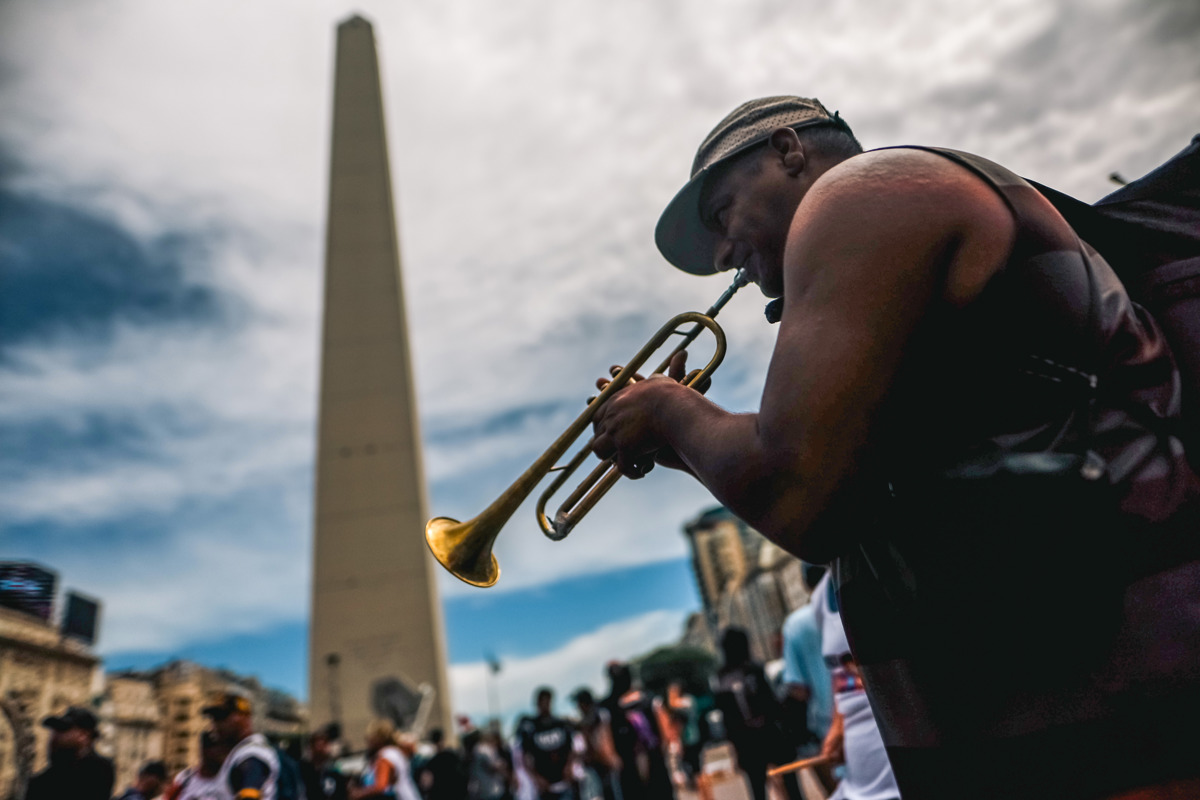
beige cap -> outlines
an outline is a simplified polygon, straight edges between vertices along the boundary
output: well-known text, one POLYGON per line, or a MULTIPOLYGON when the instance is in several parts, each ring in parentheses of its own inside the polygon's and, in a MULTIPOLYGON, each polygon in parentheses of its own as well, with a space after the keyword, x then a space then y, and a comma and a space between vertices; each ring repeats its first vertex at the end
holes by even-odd
POLYGON ((693 162, 690 179, 665 209, 656 227, 655 240, 659 249, 669 262, 680 269, 693 274, 704 275, 715 273, 714 256, 718 235, 705 227, 700 216, 699 201, 705 178, 716 164, 750 147, 765 141, 774 130, 783 127, 796 129, 818 124, 835 124, 849 132, 849 128, 836 112, 831 115, 818 100, 791 96, 776 96, 757 99, 744 103, 727 116, 709 133, 700 146, 693 162))

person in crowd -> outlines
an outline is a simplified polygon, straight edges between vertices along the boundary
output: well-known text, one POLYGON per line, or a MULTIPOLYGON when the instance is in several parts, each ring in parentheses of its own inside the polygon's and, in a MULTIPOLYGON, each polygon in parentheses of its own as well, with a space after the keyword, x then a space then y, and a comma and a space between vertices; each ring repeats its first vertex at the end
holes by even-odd
POLYGON ((165 800, 220 800, 222 795, 217 777, 223 763, 229 752, 228 748, 222 745, 214 731, 206 730, 200 735, 200 765, 186 767, 177 774, 164 793, 165 800))
POLYGON ((845 764, 838 795, 845 800, 897 800, 901 797, 858 667, 851 653, 840 615, 837 594, 833 587, 830 575, 826 574, 817 584, 813 592, 811 603, 815 611, 814 620, 820 632, 822 653, 832 679, 835 713, 820 753, 834 762, 845 764))
POLYGON ((402 739, 397 737, 394 725, 387 719, 375 719, 366 728, 367 754, 367 767, 355 785, 351 786, 349 792, 350 800, 364 800, 368 798, 386 798, 390 800, 420 800, 420 794, 413 780, 411 769, 411 760, 416 744, 411 738, 402 739))
POLYGON ((463 760, 458 751, 445 745, 444 732, 439 728, 434 728, 429 731, 427 739, 433 750, 432 754, 424 763, 418 773, 417 782, 426 800, 463 800, 466 796, 466 776, 463 760))
POLYGON ((810 601, 789 614, 782 626, 783 679, 785 695, 783 699, 785 721, 800 756, 810 755, 819 748, 829 729, 833 713, 833 698, 831 677, 822 655, 820 630, 815 619, 816 605, 811 598, 817 584, 825 572, 825 567, 805 563, 803 567, 804 582, 810 594, 810 601))
POLYGON ((676 785, 694 786, 695 777, 698 772, 700 754, 704 743, 701 724, 702 708, 696 697, 686 691, 683 681, 676 679, 669 681, 663 704, 672 732, 670 741, 675 742, 678 749, 670 765, 676 785))
POLYGON ((621 763, 613 742, 611 718, 608 710, 597 704, 592 692, 585 687, 576 690, 572 695, 579 714, 578 730, 583 743, 582 762, 586 775, 585 782, 589 787, 589 796, 600 797, 604 800, 615 800, 621 763))
POLYGON ((523 718, 518 726, 517 735, 526 769, 533 781, 540 800, 573 800, 575 793, 572 773, 574 732, 570 723, 553 715, 553 691, 547 687, 539 687, 535 693, 535 716, 523 718))
POLYGON ((615 748, 620 759, 620 789, 624 800, 638 800, 671 796, 672 788, 663 748, 664 738, 660 729, 661 704, 657 699, 635 686, 633 673, 629 664, 613 661, 606 667, 611 689, 602 704, 610 713, 615 748))
POLYGON ((139 770, 135 783, 120 796, 117 800, 154 800, 160 796, 167 784, 167 773, 165 763, 160 760, 152 760, 144 764, 139 770))
POLYGON ((217 779, 223 797, 238 800, 275 800, 279 784, 280 767, 279 756, 263 734, 254 731, 251 700, 237 692, 227 691, 215 695, 202 712, 211 720, 213 731, 220 745, 228 749, 229 753, 218 772, 217 779))
POLYGON ((305 788, 307 800, 347 800, 349 780, 337 767, 335 763, 336 748, 341 735, 341 726, 336 723, 328 723, 312 733, 309 740, 309 756, 299 762, 300 772, 305 788))
MULTIPOLYGON (((826 570, 823 566, 804 563, 803 568, 804 582, 810 593, 810 602, 793 611, 785 620, 782 628, 783 672, 784 694, 782 698, 785 728, 799 758, 811 757, 819 753, 833 719, 833 690, 832 677, 822 655, 821 633, 816 621, 816 604, 811 595, 826 570)), ((836 783, 830 764, 821 764, 814 769, 825 790, 832 791, 836 783)))
POLYGON ((110 800, 115 777, 112 762, 96 753, 94 747, 97 738, 98 720, 89 709, 73 705, 59 715, 46 717, 41 723, 51 731, 49 743, 49 766, 31 778, 26 790, 25 800, 110 800))
POLYGON ((728 628, 722 636, 723 663, 718 672, 716 684, 717 707, 721 710, 727 737, 737 752, 739 765, 747 776, 756 800, 766 800, 767 766, 771 763, 782 764, 790 760, 781 724, 782 710, 761 665, 751 658, 749 639, 745 631, 738 628, 728 628))
POLYGON ((511 770, 493 745, 488 734, 472 728, 461 736, 467 780, 467 797, 471 800, 509 800, 511 796, 511 770))

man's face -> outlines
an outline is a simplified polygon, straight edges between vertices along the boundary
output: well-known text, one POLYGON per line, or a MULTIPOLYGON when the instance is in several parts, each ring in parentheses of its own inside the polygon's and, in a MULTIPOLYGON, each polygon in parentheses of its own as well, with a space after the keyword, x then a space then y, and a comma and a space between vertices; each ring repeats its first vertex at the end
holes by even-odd
POLYGON ((331 755, 331 743, 327 738, 322 735, 314 735, 310 741, 310 746, 312 754, 314 760, 327 760, 331 755))
POLYGON ((52 732, 49 745, 52 754, 80 754, 91 741, 91 733, 79 727, 74 727, 65 730, 52 732))
POLYGON ((213 729, 221 741, 229 743, 235 743, 243 738, 249 723, 249 715, 241 712, 232 712, 220 719, 213 718, 213 729))
POLYGON ((538 695, 536 702, 537 712, 542 716, 547 716, 551 714, 552 700, 552 695, 547 693, 543 693, 538 695))
POLYGON ((158 796, 161 792, 163 787, 161 782, 157 776, 146 774, 139 777, 139 787, 142 794, 148 798, 153 798, 158 796))
POLYGON ((700 202, 700 212, 705 225, 719 236, 713 259, 719 271, 743 269, 766 297, 780 297, 783 292, 783 255, 791 222, 806 185, 788 172, 776 150, 768 144, 733 158, 729 164, 719 165, 705 183, 700 202))

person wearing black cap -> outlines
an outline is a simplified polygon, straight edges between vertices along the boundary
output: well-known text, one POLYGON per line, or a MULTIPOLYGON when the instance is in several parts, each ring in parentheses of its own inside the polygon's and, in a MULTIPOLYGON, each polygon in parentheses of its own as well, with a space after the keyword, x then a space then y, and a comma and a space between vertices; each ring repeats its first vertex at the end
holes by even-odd
POLYGON ((41 724, 51 730, 49 758, 49 766, 29 781, 24 800, 110 800, 115 778, 112 762, 94 752, 98 723, 96 716, 86 708, 72 706, 61 714, 45 718, 41 724))
POLYGON ((121 794, 118 800, 153 800, 159 796, 167 785, 167 776, 165 764, 160 760, 154 760, 143 765, 139 771, 137 779, 134 785, 121 794))
POLYGON ((1032 184, 985 158, 946 149, 910 146, 864 152, 845 122, 814 99, 779 95, 742 104, 717 125, 694 156, 690 179, 661 216, 654 237, 667 261, 693 275, 738 270, 761 288, 779 328, 758 411, 732 414, 670 377, 652 377, 623 387, 594 416, 593 450, 634 479, 656 463, 689 471, 734 513, 792 554, 816 563, 835 562, 841 614, 903 796, 918 798, 1108 797, 1136 787, 1154 787, 1152 796, 1200 796, 1200 569, 1195 529, 1200 513, 1200 480, 1186 462, 1180 373, 1161 328, 1130 297, 1112 269, 1032 184))
POLYGON ((254 732, 251 703, 246 697, 234 692, 223 692, 215 696, 203 712, 212 722, 218 742, 230 749, 218 773, 217 780, 225 800, 276 800, 280 770, 279 754, 262 734, 254 732))

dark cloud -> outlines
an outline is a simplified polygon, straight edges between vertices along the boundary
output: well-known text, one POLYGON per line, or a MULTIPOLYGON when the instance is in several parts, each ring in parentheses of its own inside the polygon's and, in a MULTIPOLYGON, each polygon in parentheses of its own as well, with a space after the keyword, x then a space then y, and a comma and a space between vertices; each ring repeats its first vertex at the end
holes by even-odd
POLYGON ((159 458, 162 437, 166 435, 183 438, 201 433, 203 429, 179 409, 165 407, 137 413, 90 412, 68 421, 54 419, 26 420, 13 424, 0 423, 0 474, 19 475, 38 465, 45 464, 65 468, 78 465, 82 462, 102 463, 106 460, 133 459, 153 460, 159 458))
POLYGON ((199 236, 179 233, 163 235, 146 244, 110 220, 68 206, 0 187, 0 260, 4 289, 0 294, 0 340, 6 348, 22 342, 67 332, 91 337, 104 336, 120 321, 141 325, 230 323, 234 300, 188 273, 188 266, 200 263, 209 256, 199 236))
POLYGON ((1151 28, 1151 33, 1155 39, 1164 43, 1188 43, 1200 50, 1200 4, 1193 0, 1147 0, 1144 4, 1145 12, 1153 15, 1154 22, 1151 28))

